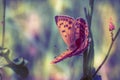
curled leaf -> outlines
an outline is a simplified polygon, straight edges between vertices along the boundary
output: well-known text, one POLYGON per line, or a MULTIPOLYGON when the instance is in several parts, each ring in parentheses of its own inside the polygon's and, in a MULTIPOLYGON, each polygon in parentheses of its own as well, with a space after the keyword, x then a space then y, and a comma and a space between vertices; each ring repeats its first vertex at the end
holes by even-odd
POLYGON ((25 65, 29 62, 25 59, 24 60, 21 56, 19 59, 19 57, 13 60, 13 62, 14 64, 19 65, 25 65))
POLYGON ((28 69, 25 65, 21 64, 17 65, 17 64, 12 63, 8 65, 7 66, 13 70, 16 74, 23 78, 26 78, 27 77, 29 73, 28 69))
MULTIPOLYGON (((27 77, 29 73, 28 69, 26 65, 27 64, 27 60, 26 60, 22 58, 18 58, 14 59, 14 60, 9 62, 8 65, 4 66, 7 67, 11 68, 17 75, 18 75, 22 78, 26 78, 27 77)), ((8 57, 5 59, 10 60, 8 57)))

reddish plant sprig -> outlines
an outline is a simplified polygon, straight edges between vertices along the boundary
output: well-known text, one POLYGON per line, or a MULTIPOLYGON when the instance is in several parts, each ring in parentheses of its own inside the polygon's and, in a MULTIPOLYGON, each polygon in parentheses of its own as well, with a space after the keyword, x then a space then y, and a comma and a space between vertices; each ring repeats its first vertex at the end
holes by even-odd
POLYGON ((112 42, 114 40, 113 37, 113 30, 115 30, 115 27, 113 23, 112 18, 110 18, 109 27, 109 31, 111 32, 111 36, 112 42))
POLYGON ((111 31, 111 35, 112 41, 108 50, 107 54, 104 59, 100 65, 97 69, 95 73, 94 73, 92 77, 94 78, 99 70, 100 70, 103 65, 108 58, 113 45, 118 36, 120 32, 120 28, 118 29, 116 35, 115 33, 115 37, 113 37, 113 30, 115 30, 115 27, 111 19, 110 18, 109 29, 110 33, 111 31))

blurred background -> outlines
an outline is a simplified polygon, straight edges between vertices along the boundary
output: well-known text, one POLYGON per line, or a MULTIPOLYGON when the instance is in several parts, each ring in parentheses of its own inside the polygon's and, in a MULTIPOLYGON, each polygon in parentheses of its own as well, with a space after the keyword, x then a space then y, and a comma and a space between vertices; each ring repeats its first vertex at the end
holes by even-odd
MULTIPOLYGON (((67 15, 71 16, 75 18, 80 17, 84 18, 86 20, 84 11, 84 7, 89 8, 89 0, 6 0, 7 3, 6 8, 6 22, 5 47, 10 49, 10 58, 13 59, 17 57, 22 57, 28 60, 29 75, 26 80, 78 80, 82 77, 83 71, 83 57, 81 56, 75 56, 71 58, 66 59, 63 61, 59 63, 54 65, 50 64, 50 63, 54 58, 67 49, 66 45, 62 39, 58 31, 54 18, 57 15, 67 15)), ((109 26, 109 21, 111 16, 113 21, 113 22, 116 27, 114 33, 115 34, 117 30, 120 25, 120 14, 119 16, 120 10, 120 0, 95 0, 94 5, 94 9, 92 23, 92 29, 94 41, 95 56, 94 67, 96 68, 100 65, 106 54, 108 50, 109 46, 111 42, 111 36, 108 28, 109 26)), ((102 78, 102 80, 120 80, 120 62, 119 64, 120 56, 120 42, 119 44, 120 39, 120 35, 119 35, 113 47, 108 60, 100 70, 98 74, 100 74, 102 78)), ((21 80, 11 69, 7 68, 6 67, 3 73, 2 71, 4 80, 21 80)), ((2 0, 0 0, 0 20, 2 23, 3 19, 3 5, 2 0)), ((1 43, 2 34, 2 24, 0 24, 0 41, 1 43)), ((1 66, 5 61, 2 57, 0 61, 1 66)))

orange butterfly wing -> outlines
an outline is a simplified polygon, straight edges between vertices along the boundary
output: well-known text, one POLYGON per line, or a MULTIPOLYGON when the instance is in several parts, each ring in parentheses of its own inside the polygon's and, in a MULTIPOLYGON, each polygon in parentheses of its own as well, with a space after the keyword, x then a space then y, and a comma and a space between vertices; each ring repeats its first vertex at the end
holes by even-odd
POLYGON ((76 46, 79 48, 75 51, 77 52, 72 53, 72 55, 71 56, 80 54, 82 52, 88 47, 88 36, 89 32, 88 27, 84 19, 82 18, 77 18, 74 26, 76 30, 75 29, 76 33, 75 31, 76 42, 76 46))
POLYGON ((59 62, 67 57, 71 57, 69 55, 73 53, 73 52, 76 48, 74 41, 75 43, 75 31, 74 22, 75 22, 73 18, 66 16, 55 16, 55 20, 58 27, 58 29, 64 41, 67 45, 68 46, 68 50, 62 53, 51 62, 51 63, 55 63, 59 62))
POLYGON ((74 44, 73 42, 75 41, 75 32, 74 23, 74 19, 70 17, 66 16, 55 16, 55 20, 58 27, 58 29, 65 43, 67 44, 69 50, 73 43, 74 44))
POLYGON ((88 27, 85 22, 82 18, 79 18, 75 20, 73 18, 66 16, 56 16, 55 19, 57 25, 60 33, 64 41, 67 45, 68 46, 68 50, 64 52, 54 59, 51 63, 54 63, 52 64, 59 62, 68 57, 69 57, 80 54, 80 53, 86 49, 88 45, 88 27))

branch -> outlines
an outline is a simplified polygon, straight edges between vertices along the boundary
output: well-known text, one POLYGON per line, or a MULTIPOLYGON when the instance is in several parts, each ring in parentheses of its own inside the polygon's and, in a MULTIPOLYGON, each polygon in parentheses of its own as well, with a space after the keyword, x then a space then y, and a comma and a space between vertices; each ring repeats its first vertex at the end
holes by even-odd
POLYGON ((120 32, 120 28, 119 28, 116 34, 111 43, 106 56, 101 64, 93 75, 93 77, 95 77, 97 73, 101 68, 109 56, 111 49, 114 43, 120 32))
POLYGON ((5 19, 6 7, 6 0, 3 0, 3 26, 2 39, 2 47, 4 47, 5 34, 5 19))

